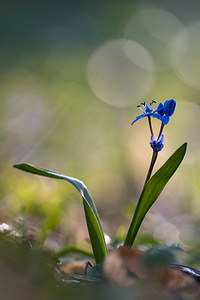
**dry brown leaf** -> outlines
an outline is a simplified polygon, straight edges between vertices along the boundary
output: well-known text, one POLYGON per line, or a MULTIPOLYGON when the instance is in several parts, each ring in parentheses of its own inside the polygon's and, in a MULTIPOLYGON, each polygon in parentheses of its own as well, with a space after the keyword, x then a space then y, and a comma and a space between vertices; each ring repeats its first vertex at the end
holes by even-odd
POLYGON ((147 277, 147 274, 145 269, 142 265, 142 259, 144 255, 140 250, 128 248, 129 247, 122 247, 122 246, 108 254, 105 261, 103 265, 103 273, 106 278, 110 281, 119 285, 126 286, 132 284, 134 279, 135 278, 140 277, 138 278, 143 278, 147 277))
POLYGON ((103 274, 107 280, 120 286, 128 286, 132 284, 137 278, 140 279, 147 278, 151 281, 157 283, 165 289, 170 291, 187 290, 191 291, 199 296, 200 292, 199 284, 195 280, 195 279, 182 271, 169 266, 165 267, 157 265, 151 268, 146 267, 143 262, 144 257, 144 253, 141 251, 122 246, 108 254, 105 261, 103 265, 103 274))
POLYGON ((185 288, 194 284, 194 279, 190 276, 186 274, 185 274, 179 270, 171 268, 167 268, 169 269, 166 269, 161 280, 161 282, 163 285, 165 287, 172 290, 178 289, 185 288))

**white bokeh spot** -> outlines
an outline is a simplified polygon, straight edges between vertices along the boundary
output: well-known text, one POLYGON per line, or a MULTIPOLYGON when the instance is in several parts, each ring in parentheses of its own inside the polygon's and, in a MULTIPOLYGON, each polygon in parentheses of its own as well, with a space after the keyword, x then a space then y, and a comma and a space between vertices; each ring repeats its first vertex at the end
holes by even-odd
POLYGON ((184 25, 174 15, 167 11, 161 9, 155 8, 144 8, 146 9, 141 9, 134 15, 130 19, 125 27, 124 34, 125 38, 136 41, 139 43, 149 51, 153 58, 156 66, 156 71, 164 71, 168 69, 172 66, 171 51, 172 44, 175 38, 178 34, 184 30, 184 25))
POLYGON ((172 58, 175 63, 175 71, 178 77, 183 81, 190 86, 194 88, 200 89, 200 50, 199 52, 200 46, 200 22, 196 22, 187 27, 187 32, 183 31, 178 35, 174 41, 173 45, 173 49, 172 58), (181 50, 181 55, 179 54, 181 50))
POLYGON ((92 55, 89 61, 87 74, 89 83, 91 88, 97 97, 108 104, 119 107, 123 107, 137 103, 139 99, 145 98, 153 87, 155 76, 155 68, 153 59, 147 50, 137 42, 124 39, 117 40, 111 40, 100 46, 92 55))

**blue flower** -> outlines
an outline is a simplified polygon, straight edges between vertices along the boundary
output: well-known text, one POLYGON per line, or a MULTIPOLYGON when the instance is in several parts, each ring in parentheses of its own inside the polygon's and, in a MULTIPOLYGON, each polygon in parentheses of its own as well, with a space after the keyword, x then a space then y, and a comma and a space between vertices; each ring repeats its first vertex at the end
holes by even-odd
POLYGON ((152 134, 151 139, 151 140, 150 144, 154 152, 158 152, 162 150, 164 146, 163 144, 164 140, 164 136, 162 133, 159 138, 157 139, 159 140, 155 140, 154 136, 152 134))
POLYGON ((162 121, 163 121, 163 117, 164 118, 160 113, 155 113, 159 110, 158 109, 154 111, 153 110, 153 104, 157 102, 153 101, 149 104, 151 105, 149 107, 146 102, 141 103, 141 105, 136 106, 139 107, 142 111, 143 114, 136 117, 136 119, 130 124, 132 125, 138 120, 143 118, 146 117, 150 116, 158 119, 162 121))
POLYGON ((161 115, 163 119, 162 120, 163 124, 165 125, 169 122, 170 118, 173 114, 175 110, 176 105, 176 101, 173 99, 169 99, 171 100, 166 100, 164 104, 164 106, 161 102, 158 106, 157 110, 154 112, 156 112, 160 115, 161 115))

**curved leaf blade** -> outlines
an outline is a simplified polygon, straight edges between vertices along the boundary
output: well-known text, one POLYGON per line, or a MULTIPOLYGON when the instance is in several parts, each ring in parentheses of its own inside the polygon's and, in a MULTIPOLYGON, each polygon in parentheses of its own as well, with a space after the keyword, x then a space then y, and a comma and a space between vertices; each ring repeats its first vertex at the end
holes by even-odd
POLYGON ((57 172, 52 171, 40 168, 37 168, 29 164, 21 163, 23 164, 15 164, 14 167, 21 170, 38 175, 52 178, 65 180, 72 184, 79 192, 82 196, 84 208, 87 224, 89 234, 92 246, 95 259, 98 264, 103 262, 107 253, 107 248, 104 236, 99 217, 96 207, 91 196, 90 195, 88 190, 84 183, 78 179, 61 174, 57 172))
POLYGON ((169 180, 173 175, 181 163, 186 153, 187 143, 185 143, 177 149, 165 163, 151 178, 144 187, 140 197, 131 223, 126 237, 124 243, 124 245, 128 246, 132 246, 138 231, 143 220, 148 211, 153 204, 157 199, 162 191, 169 180))
POLYGON ((93 258, 94 257, 93 253, 83 249, 79 248, 75 246, 65 246, 63 247, 56 252, 54 254, 55 257, 61 257, 67 254, 72 253, 78 253, 83 255, 89 257, 93 258))

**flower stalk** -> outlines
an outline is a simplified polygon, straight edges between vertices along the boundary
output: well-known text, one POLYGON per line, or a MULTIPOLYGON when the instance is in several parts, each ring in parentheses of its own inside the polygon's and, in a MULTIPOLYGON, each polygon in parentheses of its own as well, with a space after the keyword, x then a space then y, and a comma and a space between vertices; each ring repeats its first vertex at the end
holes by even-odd
POLYGON ((158 152, 153 151, 152 157, 149 169, 145 180, 144 187, 149 180, 151 176, 153 169, 154 166, 157 158, 158 156, 158 152))
POLYGON ((135 120, 130 124, 133 125, 137 121, 143 118, 148 117, 148 122, 150 130, 151 136, 150 146, 153 150, 152 158, 147 174, 142 192, 137 204, 132 220, 125 238, 124 245, 131 247, 133 244, 136 236, 143 220, 146 214, 152 205, 156 200, 162 190, 169 179, 171 177, 181 162, 184 156, 186 148, 186 144, 185 144, 177 150, 159 170, 152 176, 152 172, 159 153, 163 148, 164 137, 163 132, 164 127, 169 121, 175 110, 176 104, 176 100, 170 99, 172 100, 166 100, 164 104, 160 103, 155 111, 153 109, 153 105, 156 101, 152 101, 149 107, 146 102, 141 103, 138 107, 142 110, 142 115, 137 116, 135 120), (154 135, 151 121, 151 117, 155 118, 161 121, 161 125, 157 140, 154 137, 154 135), (159 181, 160 176, 162 176, 162 181, 159 181), (175 157, 178 155, 178 158, 175 157), (177 160, 180 159, 180 162, 177 160), (171 176, 169 174, 170 171, 171 176))

